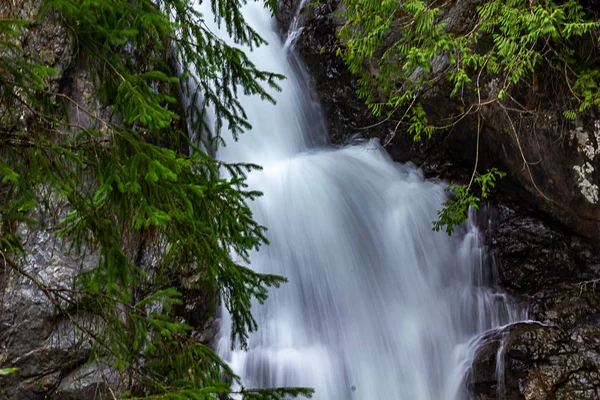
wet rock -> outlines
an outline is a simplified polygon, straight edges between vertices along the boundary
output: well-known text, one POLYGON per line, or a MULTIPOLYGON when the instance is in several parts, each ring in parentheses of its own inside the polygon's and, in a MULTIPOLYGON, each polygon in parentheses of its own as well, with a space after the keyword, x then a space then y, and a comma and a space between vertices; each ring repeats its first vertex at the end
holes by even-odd
POLYGON ((476 399, 525 399, 529 400, 564 399, 598 399, 600 392, 598 376, 600 357, 600 295, 597 291, 599 258, 597 247, 556 227, 544 222, 522 209, 498 206, 489 219, 494 225, 487 227, 491 248, 496 259, 499 282, 524 304, 528 305, 529 319, 540 322, 516 324, 498 332, 491 333, 477 352, 469 379, 468 386, 476 399), (504 374, 499 376, 497 368, 504 374))
POLYGON ((559 399, 597 399, 600 395, 600 382, 598 373, 600 366, 600 326, 580 326, 570 329, 565 329, 554 326, 534 323, 529 324, 521 323, 505 329, 503 340, 489 341, 480 350, 474 364, 469 383, 476 399, 498 398, 536 400, 559 399), (505 366, 504 375, 497 376, 496 371, 489 368, 497 354, 505 366), (501 345, 505 346, 502 351, 498 351, 501 345), (483 369, 487 374, 477 373, 483 369))
POLYGON ((276 15, 277 27, 279 30, 283 39, 285 40, 288 31, 296 14, 303 10, 297 10, 300 5, 301 1, 297 0, 284 0, 280 2, 280 7, 279 11, 276 15))
POLYGON ((527 292, 531 293, 542 287, 546 287, 563 282, 593 279, 600 271, 600 259, 597 248, 575 235, 569 233, 559 226, 544 221, 522 207, 511 207, 501 204, 494 207, 489 219, 490 248, 498 263, 499 279, 500 285, 517 293, 527 292))
POLYGON ((477 350, 475 356, 476 361, 470 370, 467 382, 469 393, 473 394, 477 399, 482 400, 493 399, 498 391, 496 373, 497 375, 497 357, 498 351, 503 342, 504 331, 491 332, 482 338, 481 344, 477 350))
POLYGON ((118 388, 120 384, 120 376, 112 369, 106 365, 100 365, 95 362, 90 363, 90 364, 76 370, 62 378, 60 384, 54 392, 54 399, 60 400, 99 399, 114 399, 120 392, 118 388))
POLYGON ((530 400, 553 399, 597 399, 600 387, 597 377, 600 347, 600 295, 597 291, 600 252, 597 246, 565 230, 558 225, 543 220, 523 207, 505 204, 496 206, 481 220, 481 226, 485 230, 491 252, 496 261, 497 282, 528 308, 528 318, 538 323, 519 323, 488 335, 477 352, 468 381, 469 389, 476 399, 526 399, 530 400))

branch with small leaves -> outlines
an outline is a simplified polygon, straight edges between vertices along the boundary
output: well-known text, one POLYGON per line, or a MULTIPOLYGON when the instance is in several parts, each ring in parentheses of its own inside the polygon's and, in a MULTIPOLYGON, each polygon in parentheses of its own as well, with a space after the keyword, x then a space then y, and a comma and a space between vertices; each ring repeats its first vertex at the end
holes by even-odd
POLYGON ((339 32, 340 43, 337 53, 347 64, 351 72, 360 76, 358 93, 375 116, 385 116, 385 121, 395 121, 394 114, 401 115, 393 132, 384 145, 389 145, 401 127, 416 141, 431 137, 434 132, 449 130, 469 115, 477 114, 477 148, 472 176, 467 185, 451 185, 452 198, 446 202, 433 228, 438 230, 445 226, 449 233, 465 219, 468 209, 477 207, 481 199, 488 196, 495 180, 503 176, 499 171, 492 170, 479 175, 479 145, 482 132, 482 113, 489 107, 500 107, 505 113, 534 187, 549 201, 536 185, 525 157, 509 111, 522 114, 536 112, 537 105, 528 104, 522 105, 513 98, 510 92, 532 78, 535 91, 538 72, 556 71, 556 77, 564 77, 563 85, 568 88, 567 105, 559 112, 566 121, 571 121, 590 108, 600 110, 600 78, 597 45, 600 34, 600 22, 597 16, 584 9, 578 1, 491 0, 479 2, 470 26, 461 26, 462 31, 454 32, 448 28, 441 12, 449 3, 440 4, 423 0, 388 1, 342 0, 345 6, 340 15, 346 22, 339 32), (448 99, 459 105, 456 112, 440 118, 449 122, 435 126, 422 105, 432 88, 443 80, 450 84, 448 99), (483 95, 483 76, 498 87, 485 88, 487 99, 483 95), (480 184, 486 187, 480 187, 480 194, 473 191, 472 184, 480 184), (446 65, 439 68, 441 59, 446 65))

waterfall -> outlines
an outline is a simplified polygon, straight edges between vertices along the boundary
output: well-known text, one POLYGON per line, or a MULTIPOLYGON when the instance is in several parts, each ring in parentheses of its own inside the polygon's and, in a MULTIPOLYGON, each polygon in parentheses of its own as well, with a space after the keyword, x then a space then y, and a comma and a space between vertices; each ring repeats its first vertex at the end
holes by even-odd
POLYGON ((251 162, 264 166, 249 176, 249 184, 265 194, 251 205, 256 220, 267 227, 270 244, 251 255, 251 267, 260 272, 280 274, 289 278, 289 283, 271 292, 266 304, 253 306, 253 313, 259 325, 259 331, 250 335, 248 352, 230 350, 229 336, 230 320, 225 310, 216 350, 241 377, 246 387, 305 386, 315 388, 316 400, 398 400, 436 400, 465 398, 464 377, 473 357, 476 340, 483 332, 525 318, 506 296, 488 287, 489 264, 478 228, 470 221, 451 237, 444 233, 432 231, 432 222, 446 197, 443 184, 426 180, 414 166, 395 164, 376 141, 365 141, 341 148, 328 145, 321 114, 314 109, 306 83, 294 70, 285 47, 273 29, 274 23, 262 4, 250 3, 243 8, 245 19, 271 44, 254 50, 249 56, 259 68, 287 75, 280 93, 274 93, 277 104, 273 105, 252 97, 240 98, 253 128, 236 142, 230 139, 217 155, 221 160, 251 162))

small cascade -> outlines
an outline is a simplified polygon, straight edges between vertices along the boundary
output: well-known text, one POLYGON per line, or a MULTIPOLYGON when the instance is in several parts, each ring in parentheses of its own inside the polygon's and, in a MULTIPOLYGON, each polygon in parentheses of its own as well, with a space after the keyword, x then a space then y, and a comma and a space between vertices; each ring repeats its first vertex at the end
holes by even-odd
POLYGON ((497 393, 497 399, 502 400, 505 398, 504 386, 505 382, 504 377, 504 369, 505 349, 507 342, 508 337, 508 333, 503 332, 500 339, 500 344, 497 351, 496 360, 496 371, 497 393))
POLYGON ((269 228, 267 235, 270 243, 251 255, 251 267, 259 272, 280 274, 289 278, 289 283, 272 292, 265 305, 252 307, 260 330, 249 337, 249 351, 231 351, 229 340, 230 320, 225 311, 217 351, 241 377, 246 387, 305 386, 316 388, 314 399, 323 400, 437 400, 466 398, 464 378, 471 364, 478 341, 484 332, 524 319, 526 315, 503 293, 491 288, 489 265, 481 234, 472 219, 452 236, 432 231, 432 222, 446 197, 443 184, 425 180, 418 169, 393 162, 377 141, 363 141, 341 148, 329 147, 321 113, 316 109, 306 83, 291 64, 288 51, 300 26, 293 26, 285 44, 278 39, 268 12, 260 4, 250 3, 243 8, 244 17, 270 44, 248 54, 259 68, 286 74, 282 93, 273 93, 278 104, 274 105, 249 97, 240 98, 253 127, 236 142, 226 138, 228 146, 219 150, 217 157, 227 161, 253 162, 264 168, 249 175, 249 185, 265 194, 252 204, 255 220, 269 228))
POLYGON ((290 24, 283 47, 284 51, 290 51, 294 46, 297 40, 300 36, 302 32, 303 28, 302 21, 302 12, 305 6, 310 0, 301 0, 297 7, 293 18, 290 24))

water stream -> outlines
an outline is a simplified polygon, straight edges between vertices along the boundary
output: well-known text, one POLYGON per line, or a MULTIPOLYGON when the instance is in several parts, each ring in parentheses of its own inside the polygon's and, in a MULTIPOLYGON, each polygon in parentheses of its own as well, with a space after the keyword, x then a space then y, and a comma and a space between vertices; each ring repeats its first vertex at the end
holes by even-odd
POLYGON ((365 141, 341 148, 328 145, 323 120, 310 95, 305 79, 295 72, 293 59, 273 28, 274 22, 260 3, 249 3, 243 10, 245 18, 271 45, 254 50, 250 56, 259 68, 282 73, 289 78, 282 83, 283 92, 274 94, 278 104, 272 105, 255 98, 241 99, 254 129, 218 152, 218 157, 223 160, 252 162, 263 166, 263 170, 252 173, 249 179, 251 186, 264 192, 264 196, 252 204, 255 219, 269 228, 267 235, 272 244, 251 255, 251 267, 258 271, 285 275, 290 282, 272 293, 265 305, 252 307, 260 329, 249 338, 249 352, 230 351, 229 334, 230 322, 225 311, 217 351, 242 378, 246 387, 304 386, 316 388, 315 399, 324 400, 436 400, 465 398, 464 376, 470 365, 479 334, 525 317, 504 295, 489 288, 489 265, 478 229, 471 221, 451 237, 432 231, 432 222, 445 198, 444 187, 441 183, 424 180, 419 170, 411 166, 394 163, 376 141, 365 141))

